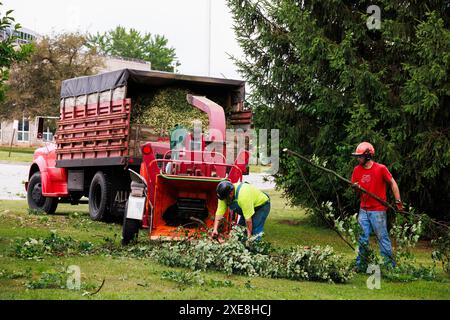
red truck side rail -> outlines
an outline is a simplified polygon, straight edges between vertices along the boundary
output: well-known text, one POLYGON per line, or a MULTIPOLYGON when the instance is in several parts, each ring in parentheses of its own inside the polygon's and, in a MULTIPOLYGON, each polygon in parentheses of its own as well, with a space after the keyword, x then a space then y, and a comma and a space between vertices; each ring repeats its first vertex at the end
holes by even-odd
POLYGON ((63 105, 61 107, 61 118, 58 124, 58 129, 56 138, 57 148, 56 152, 58 165, 65 166, 66 160, 74 160, 108 158, 119 158, 129 156, 129 137, 130 127, 131 99, 124 99, 110 102, 81 105, 68 107, 63 105))

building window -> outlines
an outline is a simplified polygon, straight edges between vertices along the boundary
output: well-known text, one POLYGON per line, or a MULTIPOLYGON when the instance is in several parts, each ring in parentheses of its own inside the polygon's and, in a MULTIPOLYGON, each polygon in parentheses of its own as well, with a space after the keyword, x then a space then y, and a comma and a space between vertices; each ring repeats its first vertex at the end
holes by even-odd
POLYGON ((43 140, 46 142, 52 142, 53 140, 53 133, 51 132, 49 127, 48 126, 45 132, 43 132, 43 140))
POLYGON ((24 142, 28 142, 29 140, 29 120, 25 118, 22 118, 22 120, 19 120, 18 127, 18 141, 24 142))

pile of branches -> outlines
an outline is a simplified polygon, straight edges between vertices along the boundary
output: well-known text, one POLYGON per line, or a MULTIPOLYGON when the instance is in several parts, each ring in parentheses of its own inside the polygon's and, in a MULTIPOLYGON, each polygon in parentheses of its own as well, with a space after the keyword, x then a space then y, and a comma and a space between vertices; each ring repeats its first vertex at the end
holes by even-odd
POLYGON ((68 237, 62 237, 53 232, 45 238, 32 239, 30 238, 17 240, 13 248, 12 255, 19 258, 41 260, 45 257, 52 256, 98 255, 114 257, 126 257, 140 259, 152 259, 159 263, 172 267, 182 267, 197 271, 213 270, 230 274, 244 275, 254 277, 278 278, 336 283, 345 283, 353 277, 352 263, 347 261, 340 255, 334 252, 331 246, 293 247, 287 249, 273 248, 268 242, 256 241, 255 237, 246 240, 246 231, 243 226, 235 225, 230 233, 230 237, 224 243, 210 238, 208 231, 200 232, 194 237, 187 236, 181 241, 169 242, 165 241, 148 243, 127 247, 120 246, 114 239, 106 238, 104 245, 96 246, 89 242, 80 242, 68 237))
POLYGON ((272 278, 281 278, 295 280, 304 280, 337 283, 345 283, 353 277, 352 264, 346 261, 329 246, 323 247, 318 246, 310 247, 294 247, 287 249, 273 249, 269 243, 252 239, 245 241, 245 229, 240 226, 234 226, 227 241, 223 243, 211 239, 207 234, 202 238, 162 244, 158 247, 153 249, 151 256, 158 262, 171 267, 184 267, 200 271, 213 270, 230 274, 236 274, 250 276, 258 276, 272 278))

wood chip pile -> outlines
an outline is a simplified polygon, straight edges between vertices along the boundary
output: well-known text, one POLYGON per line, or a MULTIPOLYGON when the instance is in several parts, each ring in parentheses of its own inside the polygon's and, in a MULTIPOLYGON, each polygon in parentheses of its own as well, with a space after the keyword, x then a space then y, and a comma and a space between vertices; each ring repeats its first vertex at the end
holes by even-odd
POLYGON ((159 134, 168 135, 170 131, 178 124, 188 129, 193 129, 195 120, 202 122, 202 130, 207 131, 209 123, 207 114, 192 106, 186 101, 186 95, 190 92, 184 89, 172 88, 165 88, 157 91, 150 95, 140 96, 134 99, 131 120, 133 124, 137 124, 149 126, 152 128, 154 134, 159 134))

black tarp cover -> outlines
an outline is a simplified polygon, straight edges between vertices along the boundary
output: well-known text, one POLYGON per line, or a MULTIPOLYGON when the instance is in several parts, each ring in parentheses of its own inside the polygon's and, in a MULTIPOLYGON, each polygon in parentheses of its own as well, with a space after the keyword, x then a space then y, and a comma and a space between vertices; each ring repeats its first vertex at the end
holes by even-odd
POLYGON ((123 86, 137 85, 142 86, 153 86, 188 85, 221 88, 228 90, 233 91, 237 94, 236 100, 243 101, 245 97, 245 81, 205 77, 184 75, 165 72, 153 71, 145 71, 126 69, 122 70, 114 71, 101 74, 70 79, 63 81, 61 89, 61 98, 73 97, 106 91, 123 86))

